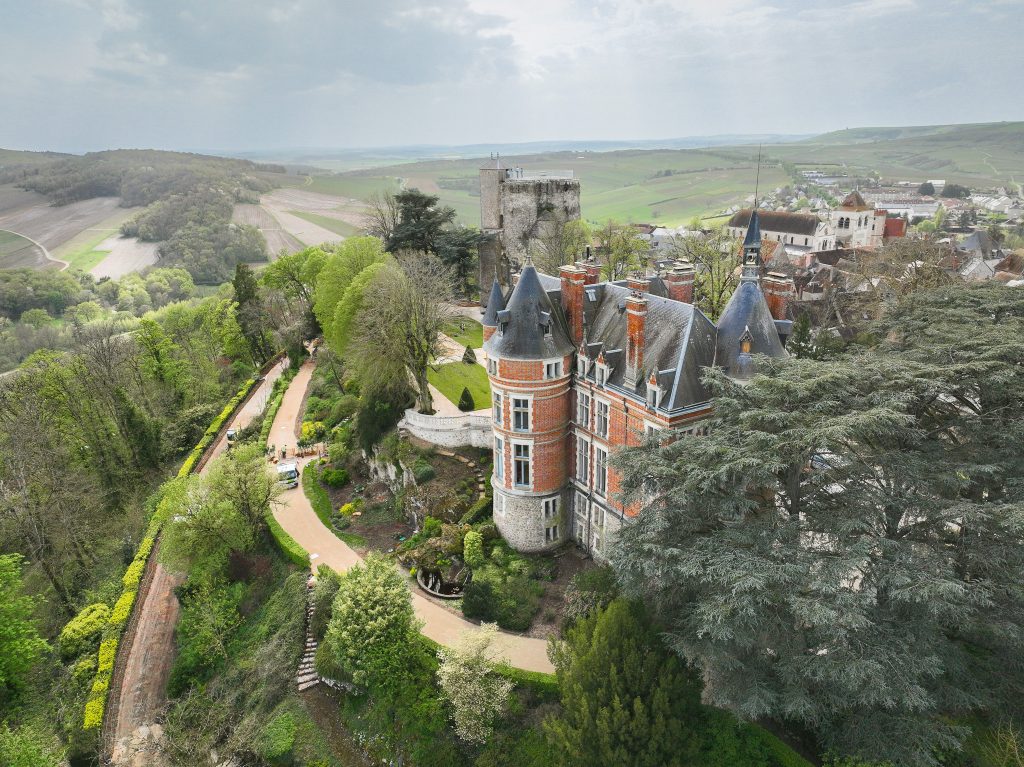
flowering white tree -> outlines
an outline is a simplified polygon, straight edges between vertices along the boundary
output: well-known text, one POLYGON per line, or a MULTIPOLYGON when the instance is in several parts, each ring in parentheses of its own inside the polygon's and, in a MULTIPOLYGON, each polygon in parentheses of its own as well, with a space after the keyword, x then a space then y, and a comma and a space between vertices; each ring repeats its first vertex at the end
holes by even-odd
POLYGON ((473 743, 485 743, 491 735, 494 722, 507 708, 509 696, 514 686, 512 682, 499 676, 495 670, 495 663, 489 656, 488 652, 497 630, 495 624, 483 624, 478 632, 465 632, 459 647, 439 650, 440 665, 437 672, 438 682, 445 699, 451 708, 451 715, 456 733, 462 740, 473 743))

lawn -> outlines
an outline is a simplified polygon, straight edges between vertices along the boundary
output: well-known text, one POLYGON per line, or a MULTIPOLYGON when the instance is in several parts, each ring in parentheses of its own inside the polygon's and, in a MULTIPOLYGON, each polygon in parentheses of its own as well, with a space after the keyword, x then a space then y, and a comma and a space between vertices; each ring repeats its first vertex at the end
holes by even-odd
POLYGON ((488 407, 491 400, 490 388, 486 371, 483 366, 476 364, 469 364, 461 362, 453 362, 428 370, 428 381, 454 404, 458 405, 463 389, 468 387, 476 409, 480 409, 488 407))
POLYGON ((332 217, 319 214, 295 210, 290 210, 289 213, 330 231, 345 237, 351 237, 360 234, 360 230, 356 227, 344 221, 332 217))
POLYGON ((464 347, 468 345, 473 349, 481 348, 483 344, 483 331, 480 323, 472 319, 460 316, 446 325, 444 333, 454 341, 464 347))

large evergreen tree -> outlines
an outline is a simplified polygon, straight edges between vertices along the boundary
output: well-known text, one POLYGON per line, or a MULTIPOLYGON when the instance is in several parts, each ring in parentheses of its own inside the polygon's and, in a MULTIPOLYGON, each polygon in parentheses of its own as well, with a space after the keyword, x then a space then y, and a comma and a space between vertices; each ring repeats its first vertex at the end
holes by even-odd
POLYGON ((390 252, 410 250, 437 254, 442 232, 455 220, 455 211, 451 207, 438 207, 439 196, 426 194, 416 189, 408 189, 395 195, 395 200, 398 206, 398 222, 386 244, 386 249, 390 252))
POLYGON ((638 605, 621 599, 611 602, 608 607, 581 620, 569 631, 566 640, 552 646, 564 711, 546 724, 560 763, 569 767, 589 767, 593 765, 616 765, 620 767, 678 767, 693 764, 700 747, 696 735, 701 715, 696 681, 688 676, 681 662, 663 648, 656 633, 638 605))
POLYGON ((1024 300, 1008 288, 957 289, 913 294, 885 320, 886 346, 828 362, 795 360, 773 365, 743 387, 714 372, 707 377, 715 396, 715 418, 708 436, 626 450, 618 459, 627 499, 645 505, 637 523, 622 530, 616 564, 628 592, 643 597, 671 628, 671 646, 704 673, 706 699, 751 719, 769 717, 797 722, 815 731, 827 749, 905 765, 932 765, 940 748, 956 748, 965 732, 950 718, 979 709, 1019 710, 1024 642, 1024 545, 1024 513, 1019 452, 1024 421, 1024 300))

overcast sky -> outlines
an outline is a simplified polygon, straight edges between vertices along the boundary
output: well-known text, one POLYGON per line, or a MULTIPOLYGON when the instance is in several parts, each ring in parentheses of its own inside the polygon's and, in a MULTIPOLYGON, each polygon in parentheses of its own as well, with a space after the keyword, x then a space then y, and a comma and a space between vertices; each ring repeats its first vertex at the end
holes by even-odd
POLYGON ((75 151, 116 147, 196 148, 234 150, 292 147, 337 147, 504 142, 561 139, 637 139, 732 133, 812 133, 847 127, 1024 119, 1023 0, 579 0, 290 0, 0 0, 0 147, 75 151))

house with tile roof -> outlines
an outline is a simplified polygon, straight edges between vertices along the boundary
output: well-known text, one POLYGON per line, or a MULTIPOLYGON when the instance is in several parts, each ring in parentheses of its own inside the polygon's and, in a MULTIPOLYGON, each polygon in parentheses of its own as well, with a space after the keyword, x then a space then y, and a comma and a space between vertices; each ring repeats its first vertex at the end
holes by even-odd
MULTIPOLYGON (((816 214, 758 210, 761 232, 764 239, 782 243, 788 256, 799 257, 806 254, 835 247, 836 241, 835 231, 831 223, 820 219, 816 214)), ((740 210, 734 213, 727 224, 729 234, 736 238, 743 238, 748 230, 752 212, 750 208, 740 210)))
POLYGON ((705 432, 714 403, 701 378, 706 369, 715 365, 740 382, 753 376, 756 354, 783 357, 791 323, 785 320, 785 300, 770 302, 763 289, 759 264, 762 233, 757 212, 749 217, 740 283, 716 325, 693 302, 694 268, 683 262, 655 277, 633 277, 619 281, 600 281, 600 269, 588 263, 563 266, 557 277, 540 273, 528 259, 512 291, 506 297, 495 280, 484 317, 484 350, 492 394, 494 520, 503 537, 518 551, 549 551, 572 539, 600 559, 611 558, 617 531, 638 512, 619 501, 620 477, 609 461, 618 448, 639 445, 656 433, 669 429, 681 439, 694 438, 705 432))

